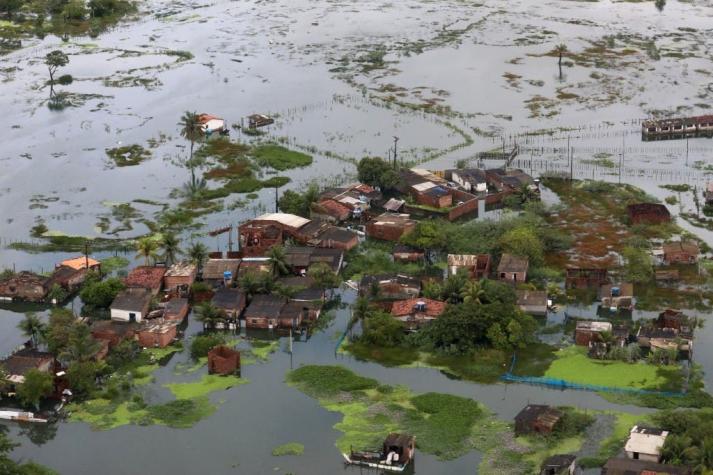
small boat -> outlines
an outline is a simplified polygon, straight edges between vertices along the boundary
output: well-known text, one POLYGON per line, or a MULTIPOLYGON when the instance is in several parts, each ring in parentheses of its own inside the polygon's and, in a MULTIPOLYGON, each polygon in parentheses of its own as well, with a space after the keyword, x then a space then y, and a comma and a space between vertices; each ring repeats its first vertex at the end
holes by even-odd
POLYGON ((384 442, 381 451, 358 451, 350 450, 350 454, 342 453, 346 463, 350 465, 356 465, 383 470, 395 472, 404 472, 415 456, 415 436, 393 433, 388 435, 384 442))
POLYGON ((21 411, 10 409, 0 409, 0 419, 21 422, 46 423, 49 421, 44 418, 36 417, 34 413, 21 411))

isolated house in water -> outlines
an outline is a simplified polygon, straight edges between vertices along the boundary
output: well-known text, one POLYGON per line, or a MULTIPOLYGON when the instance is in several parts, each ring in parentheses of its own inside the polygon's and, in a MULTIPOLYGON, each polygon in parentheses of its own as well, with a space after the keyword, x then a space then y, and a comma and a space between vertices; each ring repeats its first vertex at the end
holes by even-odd
POLYGON ((552 432, 562 416, 562 412, 555 408, 545 405, 529 405, 519 412, 515 418, 515 432, 517 436, 534 433, 547 434, 552 432))
POLYGON ((210 350, 208 354, 208 370, 209 374, 229 375, 235 374, 239 374, 241 365, 240 360, 240 352, 226 346, 222 345, 210 350))
POLYGON ((56 362, 54 354, 30 348, 25 348, 14 353, 4 360, 0 360, 0 367, 4 368, 8 376, 8 380, 14 384, 23 384, 25 376, 30 370, 36 370, 46 373, 54 373, 56 362))
POLYGON ((0 299, 7 300, 19 300, 33 302, 40 302, 45 299, 49 289, 49 279, 45 277, 27 271, 23 271, 13 275, 4 280, 0 281, 0 299))
POLYGON ((150 290, 145 288, 135 287, 137 288, 128 288, 120 292, 111 304, 110 309, 111 319, 115 321, 124 322, 140 322, 144 320, 148 314, 152 298, 152 294, 150 290))
POLYGON ((235 288, 221 288, 216 291, 212 299, 212 304, 216 307, 224 312, 228 320, 235 320, 239 319, 246 306, 246 296, 244 292, 235 288))
POLYGON ((627 206, 627 213, 631 224, 659 224, 669 222, 671 221, 671 215, 665 205, 653 203, 640 203, 638 204, 632 204, 627 206))

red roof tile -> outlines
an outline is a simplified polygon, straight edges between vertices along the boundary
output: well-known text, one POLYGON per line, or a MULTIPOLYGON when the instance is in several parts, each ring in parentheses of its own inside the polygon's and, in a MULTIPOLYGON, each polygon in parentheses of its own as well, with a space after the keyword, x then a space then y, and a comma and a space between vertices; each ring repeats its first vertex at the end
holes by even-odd
POLYGON ((166 271, 166 267, 159 267, 141 266, 132 270, 125 279, 125 284, 129 287, 141 287, 149 289, 161 288, 163 278, 166 271))
POLYGON ((446 307, 446 302, 439 301, 425 298, 413 298, 411 299, 397 301, 393 303, 391 313, 395 316, 404 316, 413 314, 416 306, 419 303, 425 303, 425 311, 420 311, 419 313, 434 317, 440 316, 444 311, 446 307))

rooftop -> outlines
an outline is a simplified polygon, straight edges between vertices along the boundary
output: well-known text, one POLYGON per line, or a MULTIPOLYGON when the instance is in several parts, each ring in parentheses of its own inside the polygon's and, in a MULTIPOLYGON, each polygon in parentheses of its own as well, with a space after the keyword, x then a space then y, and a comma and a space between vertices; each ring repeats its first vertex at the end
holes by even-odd
POLYGON ((237 273, 238 268, 240 265, 242 259, 209 259, 204 266, 203 271, 203 278, 208 279, 223 279, 225 271, 232 272, 233 278, 237 273))
POLYGON ((234 310, 242 310, 245 306, 246 297, 243 291, 233 288, 219 288, 215 293, 212 299, 212 303, 217 307, 221 309, 234 310))
POLYGON ((606 332, 611 332, 613 328, 611 322, 601 321, 578 321, 576 325, 576 331, 606 332))
POLYGON ((517 304, 523 306, 547 306, 547 291, 523 290, 516 290, 517 304))
POLYGON ((281 310, 287 301, 284 298, 273 294, 266 295, 262 294, 258 294, 253 297, 251 303, 247 308, 244 315, 246 319, 249 318, 265 317, 270 318, 278 318, 281 310))
POLYGON ((697 256, 700 252, 700 249, 698 243, 694 241, 676 241, 672 242, 663 244, 663 248, 664 254, 676 253, 680 252, 688 254, 693 256, 697 256))
POLYGON ((501 258, 500 262, 498 266, 498 272, 509 272, 513 273, 520 272, 526 272, 530 263, 526 257, 515 256, 510 254, 503 254, 501 258))
POLYGON ((310 222, 310 220, 293 214, 283 213, 268 213, 258 217, 253 221, 274 221, 279 223, 285 226, 297 229, 305 225, 310 222))
POLYGON ((180 263, 175 263, 169 268, 165 274, 166 277, 189 277, 193 275, 196 271, 196 267, 194 264, 187 262, 182 262, 180 263))
POLYGON ((694 472, 688 467, 684 466, 675 466, 640 460, 636 460, 625 458, 612 458, 607 461, 602 470, 602 475, 689 475, 694 472))
POLYGON ((393 302, 391 312, 395 316, 405 316, 417 313, 433 317, 440 316, 445 310, 447 303, 426 298, 410 298, 412 299, 401 300, 393 302), (417 310, 417 307, 423 305, 423 309, 417 310))
POLYGON ((153 289, 161 287, 163 278, 167 268, 163 267, 141 266, 130 271, 124 282, 129 287, 141 287, 153 289))
POLYGON ((70 267, 76 270, 80 270, 86 268, 87 261, 90 268, 100 265, 99 261, 91 258, 87 258, 83 256, 67 259, 63 261, 58 265, 70 267))
POLYGON ((486 254, 479 254, 475 255, 467 254, 448 254, 447 259, 447 266, 464 267, 477 267, 479 262, 487 262, 490 258, 490 256, 486 254))
POLYGON ((658 429, 639 426, 635 426, 631 429, 629 438, 626 443, 624 450, 628 452, 655 455, 659 455, 669 432, 658 429))
POLYGON ((32 369, 36 369, 48 362, 54 361, 54 357, 51 353, 38 351, 38 350, 30 348, 25 348, 10 355, 7 359, 0 361, 0 366, 4 367, 5 371, 10 375, 23 375, 32 369))
POLYGON ((119 293, 111 304, 111 308, 120 310, 140 312, 144 310, 146 306, 150 303, 152 296, 150 290, 144 288, 140 288, 127 288, 119 293))
POLYGON ((372 221, 374 225, 383 226, 404 226, 412 224, 416 225, 416 221, 411 219, 409 214, 385 213, 375 218, 372 221))

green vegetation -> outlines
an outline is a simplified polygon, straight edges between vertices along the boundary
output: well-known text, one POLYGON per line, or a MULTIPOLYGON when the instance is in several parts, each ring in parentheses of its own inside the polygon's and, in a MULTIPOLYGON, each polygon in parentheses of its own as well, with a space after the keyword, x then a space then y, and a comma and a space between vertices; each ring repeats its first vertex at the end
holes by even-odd
POLYGON ((274 448, 272 451, 272 455, 275 456, 298 455, 302 455, 304 452, 304 445, 300 443, 290 442, 291 443, 284 444, 274 448))
POLYGON ((359 161, 357 168, 359 181, 366 184, 379 188, 383 191, 387 191, 395 188, 400 180, 399 175, 392 165, 382 159, 377 157, 373 158, 365 157, 359 161))
POLYGON ((280 211, 304 217, 309 217, 312 203, 316 202, 319 196, 320 192, 319 186, 315 183, 310 183, 302 193, 291 190, 286 190, 278 200, 278 204, 280 211))
POLYGON ((658 187, 672 191, 679 192, 688 192, 692 190, 691 186, 687 184, 668 184, 664 185, 661 185, 658 187))
POLYGON ((217 391, 226 390, 238 385, 247 384, 249 381, 236 376, 226 376, 206 374, 200 380, 196 381, 181 383, 170 383, 165 385, 177 399, 192 399, 204 396, 217 391))
POLYGON ((84 304, 97 308, 108 308, 120 291, 125 288, 125 284, 118 278, 110 278, 105 280, 88 279, 80 292, 80 298, 84 304))
POLYGON ((192 358, 196 359, 207 356, 209 351, 216 346, 221 345, 225 343, 225 338, 222 334, 212 333, 213 334, 199 335, 194 337, 191 343, 191 349, 190 349, 192 358))
POLYGON ((676 366, 658 366, 642 363, 629 363, 618 361, 605 361, 588 358, 586 347, 572 346, 558 351, 555 359, 543 376, 579 383, 605 386, 609 387, 675 391, 680 390, 680 369, 676 366))
POLYGON ((308 166, 312 164, 312 157, 306 154, 299 152, 290 150, 279 145, 273 144, 260 145, 253 149, 252 153, 256 159, 258 164, 263 167, 270 167, 280 171, 284 171, 289 169, 308 166))
POLYGON ((107 275, 119 270, 126 268, 129 264, 129 260, 123 257, 119 256, 113 256, 102 260, 101 265, 102 272, 107 275))
POLYGON ((140 145, 134 144, 115 148, 106 149, 106 153, 114 162, 116 166, 121 167, 138 165, 152 156, 151 151, 146 149, 140 145))

